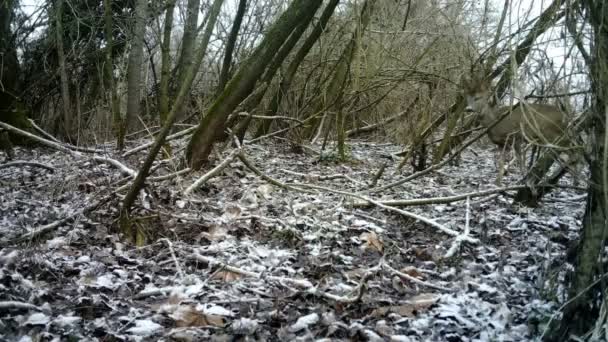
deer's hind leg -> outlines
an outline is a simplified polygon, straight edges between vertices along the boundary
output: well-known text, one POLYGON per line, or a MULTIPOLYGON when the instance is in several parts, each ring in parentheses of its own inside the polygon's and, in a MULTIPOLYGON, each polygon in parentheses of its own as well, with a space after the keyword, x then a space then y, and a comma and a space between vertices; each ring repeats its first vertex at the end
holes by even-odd
POLYGON ((500 150, 498 158, 498 172, 497 177, 495 183, 498 186, 500 186, 504 177, 506 169, 507 166, 505 165, 506 155, 508 150, 507 148, 508 144, 506 144, 501 147, 500 146, 500 150))

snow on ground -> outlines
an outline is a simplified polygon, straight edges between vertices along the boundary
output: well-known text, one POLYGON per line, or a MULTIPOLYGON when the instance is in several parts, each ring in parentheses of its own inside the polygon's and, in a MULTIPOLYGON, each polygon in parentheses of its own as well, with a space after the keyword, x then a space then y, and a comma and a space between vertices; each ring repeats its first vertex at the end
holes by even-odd
MULTIPOLYGON (((148 244, 138 247, 129 246, 116 235, 116 220, 122 192, 83 216, 80 210, 125 184, 125 177, 113 166, 83 156, 75 157, 45 149, 17 150, 17 159, 44 163, 55 171, 29 166, 0 168, 0 339, 24 341, 66 339, 109 341, 291 340, 442 341, 527 341, 542 333, 543 324, 555 309, 569 244, 576 239, 585 203, 580 191, 560 189, 550 193, 539 208, 520 207, 503 194, 471 199, 469 213, 471 235, 478 243, 464 242, 452 258, 443 258, 456 239, 430 225, 377 207, 361 208, 353 206, 354 198, 313 188, 306 192, 287 190, 268 183, 237 160, 219 176, 211 179, 187 198, 180 193, 205 171, 152 184, 139 198, 133 215, 148 244), (42 236, 17 242, 15 238, 74 214, 74 220, 66 220, 42 236)), ((400 150, 398 146, 360 142, 351 144, 352 160, 341 164, 296 151, 283 142, 246 146, 247 157, 265 174, 285 183, 307 183, 347 192, 360 192, 376 200, 441 197, 493 188, 496 171, 491 151, 479 150, 464 152, 459 165, 453 165, 380 193, 365 188, 383 162, 389 167, 377 186, 388 184, 411 172, 407 167, 402 176, 394 173, 397 162, 386 157, 400 150)), ((433 204, 400 208, 425 217, 460 233, 466 228, 466 200, 447 204, 433 204)), ((178 164, 167 162, 156 169, 155 176, 179 170, 178 164)), ((135 170, 144 153, 125 159, 117 158, 135 170)), ((506 181, 514 183, 517 175, 509 175, 506 181)))

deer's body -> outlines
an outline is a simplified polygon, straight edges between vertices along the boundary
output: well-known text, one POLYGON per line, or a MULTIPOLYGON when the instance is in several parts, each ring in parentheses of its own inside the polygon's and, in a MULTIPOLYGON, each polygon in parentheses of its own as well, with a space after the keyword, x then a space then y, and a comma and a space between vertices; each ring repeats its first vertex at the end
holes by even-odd
POLYGON ((558 146, 565 146, 569 143, 566 135, 568 123, 568 117, 561 109, 556 106, 544 104, 534 104, 520 103, 513 106, 497 106, 487 81, 480 80, 474 81, 464 79, 463 84, 467 102, 467 109, 477 112, 480 116, 480 124, 486 128, 491 127, 488 131, 488 138, 502 149, 500 161, 500 172, 496 183, 500 183, 502 176, 505 153, 512 144, 517 154, 520 166, 523 170, 525 162, 525 155, 522 150, 521 146, 524 142, 528 142, 539 145, 558 146), (492 126, 502 115, 506 115, 498 123, 492 126))

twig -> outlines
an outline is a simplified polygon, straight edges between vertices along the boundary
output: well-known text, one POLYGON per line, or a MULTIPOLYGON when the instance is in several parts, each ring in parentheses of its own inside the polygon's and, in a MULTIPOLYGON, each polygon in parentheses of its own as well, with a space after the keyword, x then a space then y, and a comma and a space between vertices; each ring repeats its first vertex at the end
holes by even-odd
MULTIPOLYGON (((472 192, 458 195, 442 197, 396 200, 378 201, 378 202, 388 206, 397 207, 416 206, 430 204, 442 204, 455 202, 471 198, 482 197, 497 193, 508 191, 513 191, 522 189, 527 187, 524 185, 518 185, 520 186, 515 186, 492 189, 485 190, 477 192, 472 192)), ((373 205, 367 202, 353 202, 353 206, 358 208, 369 207, 373 205)))
POLYGON ((308 289, 313 287, 313 284, 309 281, 305 279, 298 279, 286 277, 270 276, 266 276, 261 273, 252 272, 241 269, 224 263, 214 258, 205 256, 195 252, 188 256, 192 259, 212 265, 216 265, 223 268, 228 271, 234 273, 244 276, 249 277, 260 279, 267 279, 273 281, 289 283, 298 287, 308 289))
POLYGON ((263 179, 272 184, 279 187, 287 190, 298 191, 309 192, 305 190, 292 187, 262 173, 258 168, 247 159, 243 151, 238 152, 238 157, 244 165, 248 167, 252 171, 263 179))
POLYGON ((316 181, 320 181, 340 179, 345 179, 350 181, 359 185, 363 185, 364 183, 354 179, 349 176, 344 174, 322 175, 308 174, 296 172, 282 168, 282 172, 312 180, 316 181))
POLYGON ((91 153, 106 153, 106 151, 102 150, 92 149, 83 147, 75 146, 70 144, 66 144, 61 142, 56 138, 44 130, 36 124, 34 120, 30 119, 28 119, 28 120, 34 129, 44 136, 50 140, 66 147, 73 150, 82 152, 91 153))
POLYGON ((242 113, 238 113, 238 116, 250 117, 254 119, 263 120, 277 120, 294 121, 302 124, 302 120, 299 120, 299 119, 286 116, 267 116, 255 115, 251 115, 245 112, 240 112, 242 113))
POLYGON ((369 188, 371 188, 375 187, 378 181, 382 176, 386 168, 386 163, 382 163, 379 169, 374 175, 369 185, 369 188))
POLYGON ((188 173, 192 171, 192 169, 190 168, 184 168, 184 169, 171 173, 164 175, 153 177, 149 177, 148 180, 154 182, 161 181, 177 177, 188 173))
POLYGON ((38 311, 42 311, 44 310, 40 307, 29 303, 14 301, 0 301, 0 310, 15 309, 34 310, 38 311))
POLYGON ((437 285, 424 281, 405 273, 399 271, 393 268, 389 265, 383 262, 382 267, 386 269, 390 272, 400 277, 408 280, 414 283, 427 287, 436 289, 441 291, 450 292, 454 290, 438 285, 437 285))
POLYGON ((99 200, 77 212, 62 219, 40 227, 36 228, 31 231, 11 240, 8 241, 8 244, 13 244, 31 240, 35 238, 50 232, 54 230, 77 217, 77 216, 84 215, 96 209, 103 204, 109 201, 112 197, 109 195, 99 200))
POLYGON ((462 241, 468 237, 470 233, 470 223, 469 225, 470 217, 470 199, 471 198, 467 197, 466 207, 465 222, 465 226, 463 234, 460 235, 455 238, 450 248, 443 257, 446 258, 451 258, 459 249, 462 243, 462 241))
POLYGON ((169 251, 174 262, 175 263, 177 272, 180 278, 182 279, 184 278, 184 274, 181 267, 179 262, 177 259, 174 251, 172 242, 169 239, 165 238, 160 239, 168 244, 169 251))
POLYGON ((47 169, 48 170, 55 173, 56 169, 54 167, 44 164, 36 162, 17 160, 19 161, 7 162, 9 163, 0 164, 0 169, 12 167, 29 166, 47 169))
MULTIPOLYGON (((311 188, 330 192, 360 199, 367 202, 374 204, 374 205, 384 209, 390 211, 400 214, 404 216, 409 217, 427 224, 438 229, 448 235, 456 237, 460 235, 460 233, 445 226, 439 223, 432 219, 427 218, 411 212, 406 211, 393 207, 385 205, 382 203, 367 197, 360 195, 343 191, 328 188, 314 185, 304 184, 295 184, 293 185, 311 188)), ((475 238, 467 237, 465 241, 475 244, 479 242, 479 240, 475 238)))
POLYGON ((98 156, 93 156, 92 159, 101 162, 109 164, 114 166, 118 168, 122 173, 134 178, 137 174, 137 172, 118 161, 118 160, 106 157, 98 156))
POLYGON ((240 149, 236 149, 230 153, 221 163, 198 179, 190 186, 184 191, 184 195, 189 195, 193 191, 198 188, 208 180, 222 172, 237 156, 241 151, 240 149))
POLYGON ((64 146, 65 145, 46 139, 42 138, 38 136, 25 131, 8 124, 0 121, 0 127, 4 128, 9 131, 23 136, 59 151, 75 156, 81 156, 81 154, 64 146))
MULTIPOLYGON (((192 133, 199 126, 194 126, 189 128, 173 134, 166 137, 165 142, 179 138, 183 136, 185 136, 192 133)), ((154 145, 154 141, 153 141, 146 143, 125 152, 122 155, 123 158, 129 156, 138 152, 146 149, 154 145)))

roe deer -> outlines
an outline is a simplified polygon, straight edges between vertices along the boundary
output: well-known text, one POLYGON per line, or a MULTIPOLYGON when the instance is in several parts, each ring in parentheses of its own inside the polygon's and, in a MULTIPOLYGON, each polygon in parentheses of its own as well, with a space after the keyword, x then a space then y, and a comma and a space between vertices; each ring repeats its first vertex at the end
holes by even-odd
POLYGON ((499 161, 499 172, 496 183, 500 185, 504 171, 504 160, 506 151, 511 145, 515 150, 519 166, 523 172, 525 165, 525 153, 522 149, 522 143, 529 142, 537 145, 566 146, 568 140, 565 136, 568 124, 568 116, 561 109, 556 106, 544 104, 535 104, 519 103, 513 106, 500 106, 496 104, 496 100, 489 81, 485 79, 470 79, 465 77, 462 81, 463 88, 467 104, 467 109, 479 113, 481 125, 486 128, 490 126, 498 119, 503 117, 503 119, 487 131, 489 139, 495 144, 502 149, 499 161))

